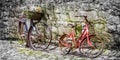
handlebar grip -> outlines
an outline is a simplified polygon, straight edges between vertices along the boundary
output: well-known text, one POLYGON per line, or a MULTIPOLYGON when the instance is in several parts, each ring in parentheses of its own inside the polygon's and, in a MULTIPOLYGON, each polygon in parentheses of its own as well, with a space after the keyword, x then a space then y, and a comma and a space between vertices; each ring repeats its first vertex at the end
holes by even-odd
POLYGON ((85 19, 87 23, 91 25, 89 26, 92 26, 90 22, 88 21, 87 16, 88 15, 77 15, 74 17, 84 17, 84 21, 85 19))
POLYGON ((74 17, 84 17, 87 22, 88 22, 87 19, 87 15, 77 15, 74 17))

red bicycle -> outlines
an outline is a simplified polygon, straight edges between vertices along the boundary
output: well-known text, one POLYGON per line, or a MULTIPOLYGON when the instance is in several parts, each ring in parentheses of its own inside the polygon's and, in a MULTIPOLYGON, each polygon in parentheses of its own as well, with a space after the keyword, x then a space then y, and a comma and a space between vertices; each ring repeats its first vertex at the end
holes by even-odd
MULTIPOLYGON (((75 31, 74 27, 76 26, 72 25, 71 26, 72 31, 70 33, 62 35, 60 38, 59 43, 60 48, 63 53, 63 54, 67 54, 74 50, 75 49, 79 48, 80 54, 81 52, 84 56, 91 57, 96 57, 98 56, 102 53, 103 49, 103 45, 104 47, 103 43, 103 39, 102 41, 98 36, 94 34, 90 34, 89 29, 88 29, 90 25, 91 27, 91 25, 87 19, 87 16, 81 16, 79 17, 84 17, 85 18, 84 23, 85 23, 83 27, 82 34, 81 33, 77 39, 75 37, 75 31)), ((78 17, 80 16, 75 16, 78 17)))

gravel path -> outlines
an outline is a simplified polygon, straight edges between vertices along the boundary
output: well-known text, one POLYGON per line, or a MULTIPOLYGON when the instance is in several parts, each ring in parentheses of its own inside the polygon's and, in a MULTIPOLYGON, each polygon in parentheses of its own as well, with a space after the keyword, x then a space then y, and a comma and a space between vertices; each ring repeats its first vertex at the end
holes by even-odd
POLYGON ((12 41, 12 44, 10 41, 4 40, 0 40, 0 60, 116 60, 114 59, 119 60, 120 60, 120 58, 112 56, 107 56, 108 53, 110 53, 110 51, 107 51, 102 54, 102 56, 95 58, 90 58, 84 57, 81 55, 77 53, 79 52, 75 51, 74 53, 64 56, 65 55, 61 55, 61 53, 59 49, 60 48, 56 48, 52 50, 48 50, 34 51, 28 48, 25 48, 23 44, 22 46, 19 41, 12 41))

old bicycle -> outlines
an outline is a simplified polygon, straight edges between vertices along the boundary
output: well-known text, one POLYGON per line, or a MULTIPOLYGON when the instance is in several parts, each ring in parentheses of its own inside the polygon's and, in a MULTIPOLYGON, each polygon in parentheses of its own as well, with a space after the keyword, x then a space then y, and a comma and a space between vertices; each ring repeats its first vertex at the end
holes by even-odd
MULTIPOLYGON (((24 21, 23 24, 20 22, 19 21, 19 25, 18 29, 21 36, 22 34, 23 36, 24 28, 23 28, 25 25, 25 31, 27 31, 25 35, 24 33, 24 35, 26 38, 26 47, 29 47, 35 50, 37 50, 39 48, 43 48, 44 49, 48 48, 48 47, 50 44, 52 39, 52 35, 51 28, 47 21, 48 17, 46 17, 44 12, 43 11, 39 6, 38 8, 37 6, 36 11, 25 11, 28 13, 24 15, 29 15, 26 17, 30 20, 30 24, 29 28, 28 28, 26 23, 24 21)), ((23 19, 22 16, 21 19, 23 19)))
POLYGON ((48 48, 49 44, 50 45, 52 38, 52 34, 50 25, 48 25, 46 20, 45 21, 44 19, 47 19, 46 18, 44 13, 30 12, 31 13, 35 14, 31 17, 33 18, 29 18, 31 19, 31 25, 28 31, 28 35, 27 39, 28 37, 27 43, 28 45, 26 46, 30 46, 29 47, 36 50, 37 48, 41 48, 45 49, 48 48), (44 18, 42 21, 41 19, 44 18))
MULTIPOLYGON (((93 34, 90 34, 89 31, 89 26, 91 25, 87 19, 87 16, 81 16, 80 17, 84 17, 85 20, 84 21, 85 24, 84 24, 82 32, 76 40, 75 35, 75 29, 74 28, 75 26, 71 24, 71 28, 72 28, 71 32, 67 34, 67 33, 61 36, 59 41, 59 45, 61 50, 63 53, 63 54, 67 54, 74 50, 75 49, 79 48, 80 54, 81 52, 84 56, 91 57, 96 57, 100 55, 102 53, 104 45, 103 46, 103 42, 97 35, 93 34)), ((77 16, 75 17, 79 17, 79 16, 77 16)))

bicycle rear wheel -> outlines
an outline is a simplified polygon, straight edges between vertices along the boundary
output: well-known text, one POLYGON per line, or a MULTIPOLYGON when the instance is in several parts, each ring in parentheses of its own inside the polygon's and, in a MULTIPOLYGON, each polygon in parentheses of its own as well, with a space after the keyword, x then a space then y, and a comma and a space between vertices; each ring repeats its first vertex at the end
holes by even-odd
POLYGON ((102 40, 98 37, 94 35, 90 35, 89 38, 90 36, 90 40, 92 44, 92 46, 88 45, 88 41, 86 36, 85 40, 81 43, 81 45, 79 49, 80 53, 81 53, 85 56, 94 58, 95 57, 99 56, 103 51, 104 45, 103 44, 103 40, 102 40))
POLYGON ((36 25, 35 27, 31 26, 28 33, 28 43, 31 48, 35 50, 40 49, 38 48, 47 49, 48 48, 51 42, 52 38, 52 34, 50 26, 49 26, 45 23, 43 22, 41 22, 37 24, 36 25))
POLYGON ((63 55, 69 54, 72 49, 71 46, 72 48, 72 41, 69 41, 68 37, 69 38, 67 34, 65 34, 61 36, 59 41, 59 45, 60 49, 61 50, 63 55))

